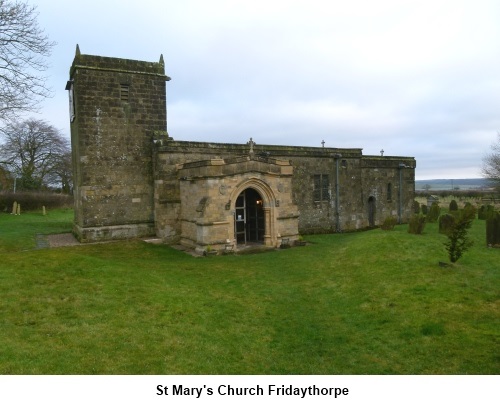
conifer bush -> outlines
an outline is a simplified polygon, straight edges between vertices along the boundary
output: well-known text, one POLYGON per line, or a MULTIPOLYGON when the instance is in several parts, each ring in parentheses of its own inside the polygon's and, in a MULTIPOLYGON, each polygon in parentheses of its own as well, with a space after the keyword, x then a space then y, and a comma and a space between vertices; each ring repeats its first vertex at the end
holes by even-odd
POLYGON ((465 202, 464 207, 464 208, 468 208, 468 207, 472 206, 471 202, 465 202))
POLYGON ((408 232, 411 234, 422 234, 425 227, 426 221, 426 216, 422 215, 418 214, 420 215, 415 214, 410 218, 408 232))
POLYGON ((452 230, 455 223, 455 216, 451 214, 444 214, 439 217, 439 233, 447 235, 452 230))
POLYGON ((469 202, 466 202, 463 210, 467 212, 466 213, 467 216, 473 218, 471 219, 475 219, 477 214, 477 210, 476 207, 469 202))
POLYGON ((419 214, 420 212, 420 205, 418 201, 414 200, 413 203, 413 213, 415 214, 419 214))
POLYGON ((430 222, 435 222, 438 220, 440 213, 440 208, 437 202, 433 202, 427 214, 427 221, 430 222))
POLYGON ((444 244, 449 255, 450 262, 454 263, 460 259, 465 251, 469 249, 473 245, 473 241, 468 237, 468 231, 470 228, 475 217, 475 209, 471 205, 472 209, 467 207, 459 211, 454 220, 454 225, 447 234, 449 240, 444 244))
POLYGON ((457 200, 451 200, 450 204, 449 205, 449 211, 458 211, 458 205, 456 201, 457 200))
POLYGON ((482 205, 479 210, 478 213, 478 219, 483 220, 487 220, 490 216, 494 216, 495 213, 494 206, 490 205, 482 205))
POLYGON ((386 218, 385 219, 382 224, 381 227, 382 230, 393 230, 397 222, 397 220, 395 217, 391 216, 386 218))
POLYGON ((428 209, 427 205, 423 204, 421 206, 421 211, 423 215, 427 215, 428 211, 428 209))
POLYGON ((500 248, 500 212, 494 212, 490 214, 486 221, 486 235, 487 245, 491 247, 496 247, 500 248))

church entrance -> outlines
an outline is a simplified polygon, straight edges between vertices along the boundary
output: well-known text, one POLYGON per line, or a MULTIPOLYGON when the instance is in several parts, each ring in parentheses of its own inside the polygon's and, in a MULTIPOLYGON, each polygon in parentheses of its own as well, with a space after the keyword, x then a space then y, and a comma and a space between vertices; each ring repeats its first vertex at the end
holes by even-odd
POLYGON ((241 192, 237 198, 235 206, 235 233, 237 244, 246 244, 250 242, 263 243, 264 241, 265 227, 265 221, 263 205, 263 200, 260 194, 253 188, 248 188, 241 192))
POLYGON ((371 196, 368 200, 368 220, 370 228, 375 226, 375 222, 376 202, 375 197, 371 196))

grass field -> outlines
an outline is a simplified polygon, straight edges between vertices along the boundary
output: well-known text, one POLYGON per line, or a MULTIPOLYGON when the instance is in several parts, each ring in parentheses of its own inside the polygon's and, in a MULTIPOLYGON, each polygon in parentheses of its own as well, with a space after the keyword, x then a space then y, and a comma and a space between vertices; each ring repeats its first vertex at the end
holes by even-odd
POLYGON ((133 241, 39 250, 34 249, 34 234, 70 231, 72 211, 53 211, 47 218, 35 213, 19 216, 0 214, 0 374, 498 374, 500 370, 500 251, 485 247, 485 221, 475 221, 471 232, 476 244, 451 268, 438 267, 438 261, 447 261, 443 235, 438 234, 436 224, 428 224, 423 235, 409 235, 404 224, 393 231, 376 230, 346 234, 308 236, 309 246, 253 255, 195 258, 166 246, 133 241))

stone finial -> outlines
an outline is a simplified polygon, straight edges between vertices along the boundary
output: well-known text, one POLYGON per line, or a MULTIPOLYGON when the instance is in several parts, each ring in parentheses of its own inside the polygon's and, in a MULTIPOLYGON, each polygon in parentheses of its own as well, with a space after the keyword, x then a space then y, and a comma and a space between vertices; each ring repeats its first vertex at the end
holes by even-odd
POLYGON ((384 151, 382 148, 380 152, 381 156, 384 156, 384 151))
POLYGON ((323 148, 324 148, 325 142, 323 139, 321 143, 323 148))
POLYGON ((75 56, 80 56, 81 54, 80 49, 78 43, 76 46, 75 56))
POLYGON ((159 64, 163 66, 164 66, 164 61, 163 54, 160 55, 159 64))
POLYGON ((254 145, 256 145, 255 141, 254 143, 252 136, 249 141, 250 142, 246 142, 248 143, 246 144, 250 146, 249 155, 254 155, 254 148, 253 150, 254 145))

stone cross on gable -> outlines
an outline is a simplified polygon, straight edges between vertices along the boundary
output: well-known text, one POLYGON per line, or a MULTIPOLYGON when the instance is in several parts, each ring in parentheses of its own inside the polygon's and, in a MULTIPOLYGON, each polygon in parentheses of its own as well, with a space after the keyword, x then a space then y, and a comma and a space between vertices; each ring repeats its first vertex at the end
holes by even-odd
POLYGON ((254 154, 254 150, 253 148, 255 144, 256 146, 256 144, 251 137, 248 143, 247 141, 247 145, 251 146, 250 147, 249 154, 252 155, 254 154))
POLYGON ((325 142, 323 139, 321 143, 322 145, 323 148, 325 144, 325 142))

